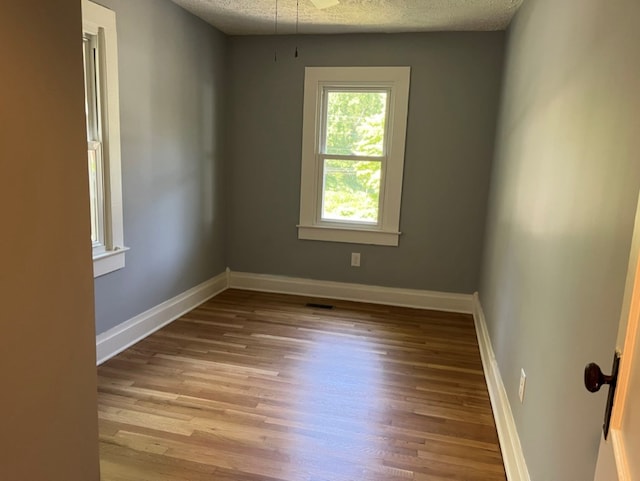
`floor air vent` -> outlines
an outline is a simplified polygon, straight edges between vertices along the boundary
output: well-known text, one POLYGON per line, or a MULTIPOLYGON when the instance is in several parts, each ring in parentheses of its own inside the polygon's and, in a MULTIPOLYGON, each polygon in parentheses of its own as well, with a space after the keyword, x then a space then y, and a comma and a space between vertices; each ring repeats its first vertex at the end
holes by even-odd
POLYGON ((334 307, 333 305, 317 303, 308 303, 307 302, 306 307, 314 308, 327 309, 333 309, 334 307))

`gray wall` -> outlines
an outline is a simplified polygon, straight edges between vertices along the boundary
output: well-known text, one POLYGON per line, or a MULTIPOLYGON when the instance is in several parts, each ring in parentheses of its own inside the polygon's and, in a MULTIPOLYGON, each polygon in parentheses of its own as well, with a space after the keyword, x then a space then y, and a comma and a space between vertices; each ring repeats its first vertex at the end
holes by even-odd
POLYGON ((228 201, 228 263, 232 270, 381 285, 469 293, 478 288, 487 199, 502 69, 504 33, 437 33, 431 34, 252 37, 230 37, 230 74, 228 133, 229 140, 228 201), (387 247, 298 240, 296 227, 299 217, 300 165, 304 66, 347 66, 352 65, 410 65, 412 73, 400 231, 400 247, 387 247), (362 252, 362 268, 350 268, 350 252, 362 252), (297 44, 301 53, 298 59, 292 57, 297 44))
POLYGON ((97 279, 95 285, 97 333, 102 332, 222 272, 226 266, 224 241, 225 215, 223 188, 223 143, 226 37, 205 23, 168 1, 140 0, 102 0, 103 4, 116 12, 118 30, 125 244, 131 248, 127 255, 125 268, 97 279))
POLYGON ((2 305, 0 316, 0 479, 4 481, 99 481, 97 402, 91 251, 88 240, 90 225, 85 118, 83 108, 83 79, 80 43, 81 21, 80 1, 74 0, 33 0, 28 2, 0 2, 0 56, 3 65, 0 77, 0 218, 2 223, 0 241, 0 297, 2 305))
POLYGON ((640 177, 640 31, 637 27, 640 9, 638 0, 621 0, 614 6, 602 0, 559 2, 555 0, 527 0, 509 31, 504 96, 499 126, 496 161, 493 175, 483 277, 480 294, 496 354, 533 481, 592 480, 606 393, 588 394, 582 384, 582 369, 588 361, 596 361, 606 370, 610 369, 620 311, 640 177), (518 380, 520 367, 528 373, 525 404, 518 401, 518 380))

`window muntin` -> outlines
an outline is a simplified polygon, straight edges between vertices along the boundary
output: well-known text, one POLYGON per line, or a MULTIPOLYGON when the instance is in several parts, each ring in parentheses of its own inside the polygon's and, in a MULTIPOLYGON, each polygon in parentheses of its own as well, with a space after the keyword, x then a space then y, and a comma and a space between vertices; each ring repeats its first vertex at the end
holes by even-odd
POLYGON ((408 100, 410 67, 307 67, 305 74, 300 222, 298 226, 298 238, 303 239, 390 245, 397 245, 408 100))

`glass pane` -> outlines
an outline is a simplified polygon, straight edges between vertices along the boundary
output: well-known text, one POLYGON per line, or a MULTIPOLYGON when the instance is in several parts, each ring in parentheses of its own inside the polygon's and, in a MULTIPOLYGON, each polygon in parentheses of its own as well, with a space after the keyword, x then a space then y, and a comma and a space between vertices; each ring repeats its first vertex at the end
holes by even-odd
POLYGON ((87 133, 87 140, 93 140, 92 135, 92 130, 90 126, 91 121, 90 119, 92 114, 90 112, 90 102, 91 93, 88 91, 89 87, 88 83, 90 80, 90 70, 88 64, 88 56, 90 49, 90 43, 89 39, 85 37, 83 40, 83 62, 84 68, 85 90, 85 110, 87 133))
POLYGON ((90 194, 91 227, 91 239, 93 244, 100 243, 99 222, 99 204, 100 202, 98 198, 98 182, 99 174, 98 176, 97 154, 96 150, 90 149, 88 153, 89 182, 90 194))
POLYGON ((83 54, 84 66, 85 88, 85 111, 87 123, 87 138, 89 141, 94 140, 100 140, 99 99, 99 87, 97 67, 97 40, 95 36, 85 36, 83 39, 83 54))
POLYGON ((324 153, 342 155, 354 155, 383 156, 387 97, 387 91, 327 91, 325 146, 324 153))
POLYGON ((322 220, 352 221, 377 224, 378 220, 378 210, 380 194, 381 168, 381 161, 360 161, 325 159, 324 164, 322 211, 322 220))

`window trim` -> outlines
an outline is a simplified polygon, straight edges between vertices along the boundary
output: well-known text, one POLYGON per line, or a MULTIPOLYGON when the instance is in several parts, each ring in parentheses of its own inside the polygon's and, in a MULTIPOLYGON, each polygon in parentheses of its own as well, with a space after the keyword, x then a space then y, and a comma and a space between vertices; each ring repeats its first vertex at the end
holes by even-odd
POLYGON ((118 66, 116 18, 115 12, 88 0, 82 0, 83 32, 97 37, 99 56, 99 68, 102 73, 100 77, 100 97, 102 108, 100 121, 101 125, 104 179, 104 229, 105 245, 93 251, 94 278, 125 267, 125 253, 128 249, 124 244, 120 131, 118 66))
POLYGON ((410 67, 305 67, 300 205, 300 217, 298 226, 298 239, 394 246, 399 244, 399 226, 406 134, 410 77, 410 67), (388 134, 386 151, 387 159, 381 175, 379 224, 366 224, 346 221, 330 222, 320 219, 322 174, 321 138, 324 88, 375 88, 390 89, 387 124, 388 134))

